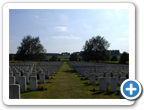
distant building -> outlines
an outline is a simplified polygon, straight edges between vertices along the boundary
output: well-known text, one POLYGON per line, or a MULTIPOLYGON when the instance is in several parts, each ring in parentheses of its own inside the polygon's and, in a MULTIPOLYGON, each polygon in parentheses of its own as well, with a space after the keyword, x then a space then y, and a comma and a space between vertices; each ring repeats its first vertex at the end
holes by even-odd
POLYGON ((82 56, 82 51, 78 52, 72 52, 75 53, 79 56, 82 56))
POLYGON ((61 52, 61 56, 69 56, 71 54, 67 52, 63 52, 62 54, 61 52))
POLYGON ((58 53, 46 53, 47 56, 50 56, 57 55, 57 56, 61 54, 58 53))
POLYGON ((120 51, 118 50, 109 50, 110 54, 112 55, 116 55, 120 56, 120 51))

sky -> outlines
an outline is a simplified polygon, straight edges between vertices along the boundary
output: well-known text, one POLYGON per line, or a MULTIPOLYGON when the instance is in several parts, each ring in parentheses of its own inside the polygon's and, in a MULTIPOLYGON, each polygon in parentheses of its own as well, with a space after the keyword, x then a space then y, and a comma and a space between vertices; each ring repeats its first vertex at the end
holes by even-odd
POLYGON ((14 55, 17 51, 17 47, 21 45, 20 44, 25 36, 30 35, 33 37, 38 37, 39 35, 40 41, 40 42, 44 47, 46 49, 47 53, 58 53, 67 52, 71 53, 75 52, 82 51, 83 47, 85 44, 85 42, 93 37, 99 36, 104 37, 110 44, 110 48, 109 46, 108 50, 120 50, 120 53, 125 52, 123 51, 129 52, 129 10, 125 9, 10 9, 9 12, 9 53, 14 53, 14 55))

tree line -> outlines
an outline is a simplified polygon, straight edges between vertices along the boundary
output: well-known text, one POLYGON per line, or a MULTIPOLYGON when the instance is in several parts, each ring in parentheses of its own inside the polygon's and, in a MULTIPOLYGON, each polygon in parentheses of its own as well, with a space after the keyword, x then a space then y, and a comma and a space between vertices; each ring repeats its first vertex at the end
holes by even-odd
MULTIPOLYGON (((111 56, 110 52, 108 50, 110 43, 103 37, 99 36, 95 36, 86 41, 84 47, 83 45, 82 54, 82 58, 78 58, 78 57, 77 53, 72 53, 70 56, 69 60, 72 61, 93 61, 97 62, 102 61, 119 61, 121 63, 127 63, 125 62, 129 61, 129 54, 127 52, 123 52, 120 56, 119 60, 117 55, 115 55, 111 56)), ((35 37, 35 38, 29 35, 23 38, 21 43, 15 55, 15 57, 13 54, 9 54, 9 60, 13 60, 30 61, 44 61, 42 60, 46 59, 46 50, 40 42, 40 41, 39 37, 35 37)), ((53 55, 50 60, 51 61, 60 61, 60 60, 57 55, 53 55)))

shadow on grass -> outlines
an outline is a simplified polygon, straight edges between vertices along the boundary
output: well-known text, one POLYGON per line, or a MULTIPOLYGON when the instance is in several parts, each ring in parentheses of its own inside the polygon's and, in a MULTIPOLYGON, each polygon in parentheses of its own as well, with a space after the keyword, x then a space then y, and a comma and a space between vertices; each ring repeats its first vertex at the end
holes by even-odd
POLYGON ((47 81, 49 82, 45 82, 48 83, 53 83, 51 82, 47 81))
MULTIPOLYGON (((21 94, 24 93, 35 92, 29 89, 31 88, 27 88, 27 90, 26 91, 22 91, 20 92, 21 94)), ((46 91, 48 89, 45 88, 43 89, 38 89, 35 91, 46 91)))
POLYGON ((77 71, 73 70, 66 70, 62 72, 72 73, 75 73, 77 71))
POLYGON ((117 92, 118 93, 114 94, 119 96, 120 95, 120 91, 118 89, 117 92))
POLYGON ((89 78, 80 78, 80 80, 89 80, 89 78))
POLYGON ((105 93, 103 92, 99 92, 97 89, 96 92, 90 95, 99 95, 105 93))
POLYGON ((116 92, 107 92, 102 95, 111 95, 115 93, 116 92))

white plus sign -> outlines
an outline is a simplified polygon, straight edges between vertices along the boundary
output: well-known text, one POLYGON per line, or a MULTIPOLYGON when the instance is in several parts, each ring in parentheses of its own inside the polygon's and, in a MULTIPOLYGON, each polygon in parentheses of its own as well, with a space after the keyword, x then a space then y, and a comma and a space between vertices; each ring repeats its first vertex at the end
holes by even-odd
POLYGON ((126 88, 126 91, 130 91, 130 95, 131 95, 134 93, 132 92, 137 90, 137 88, 133 88, 133 86, 134 85, 130 84, 130 88, 126 88))

